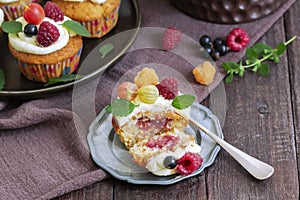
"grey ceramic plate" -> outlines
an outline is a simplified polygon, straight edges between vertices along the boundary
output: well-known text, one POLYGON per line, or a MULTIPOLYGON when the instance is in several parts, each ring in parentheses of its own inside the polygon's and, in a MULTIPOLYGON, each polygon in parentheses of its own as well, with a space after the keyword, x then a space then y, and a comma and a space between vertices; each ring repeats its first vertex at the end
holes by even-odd
MULTIPOLYGON (((160 176, 156 176, 135 164, 132 160, 132 156, 130 155, 118 136, 114 131, 111 122, 111 114, 107 113, 103 110, 91 124, 89 128, 89 132, 87 138, 93 160, 98 165, 116 178, 122 180, 135 184, 150 184, 165 185, 172 184, 200 173, 207 167, 213 163, 220 149, 220 147, 208 136, 191 126, 186 127, 185 133, 193 135, 196 139, 197 143, 201 145, 201 155, 203 158, 203 164, 198 170, 188 176, 174 175, 162 177, 160 176)), ((223 134, 217 117, 207 108, 200 104, 193 104, 191 110, 191 117, 221 138, 223 138, 223 134)))
POLYGON ((78 69, 80 69, 81 74, 85 77, 74 82, 63 83, 46 87, 43 83, 39 83, 26 79, 19 70, 16 61, 10 53, 7 46, 7 34, 3 33, 0 33, 0 42, 1 50, 0 67, 4 70, 6 78, 6 83, 4 89, 0 93, 0 98, 37 98, 47 96, 59 91, 61 91, 72 88, 75 83, 83 83, 90 80, 103 72, 108 67, 120 58, 132 44, 135 38, 141 23, 141 14, 137 0, 127 0, 121 2, 119 13, 119 19, 116 27, 104 37, 99 39, 83 39, 84 46, 81 57, 81 61, 78 69), (91 51, 95 49, 101 42, 112 36, 128 30, 132 30, 127 35, 123 35, 124 39, 121 41, 116 41, 114 45, 114 52, 96 64, 94 63, 90 64, 85 60, 91 51), (82 66, 84 60, 87 66, 82 66), (86 70, 82 70, 82 68, 86 68, 86 70))

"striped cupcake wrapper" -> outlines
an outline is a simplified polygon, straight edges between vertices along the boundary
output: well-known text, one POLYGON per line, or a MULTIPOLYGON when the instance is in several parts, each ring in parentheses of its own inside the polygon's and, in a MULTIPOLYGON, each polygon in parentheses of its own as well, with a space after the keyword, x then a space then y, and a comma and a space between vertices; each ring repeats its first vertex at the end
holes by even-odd
POLYGON ((82 47, 75 55, 67 59, 54 64, 33 64, 25 63, 17 59, 18 64, 19 68, 22 73, 27 79, 39 82, 47 83, 50 77, 51 78, 56 78, 73 73, 76 69, 79 63, 80 57, 82 51, 82 47))
MULTIPOLYGON (((11 6, 7 5, 1 7, 5 14, 6 19, 10 21, 13 20, 14 20, 22 16, 23 16, 23 12, 25 8, 24 4, 23 3, 15 6, 11 6)), ((26 0, 26 4, 30 4, 32 2, 37 2, 37 0, 31 0, 33 1, 29 1, 27 2, 26 0)))
POLYGON ((108 16, 104 17, 100 19, 89 21, 81 22, 82 25, 85 26, 88 31, 92 35, 89 37, 94 38, 99 38, 107 34, 110 30, 114 28, 117 23, 118 19, 119 6, 108 16))

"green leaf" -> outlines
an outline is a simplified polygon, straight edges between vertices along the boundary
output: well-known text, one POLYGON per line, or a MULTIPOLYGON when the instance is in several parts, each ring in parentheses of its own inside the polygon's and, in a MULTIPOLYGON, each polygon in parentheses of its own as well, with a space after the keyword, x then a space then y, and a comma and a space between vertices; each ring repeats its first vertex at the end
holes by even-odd
POLYGON ((105 108, 106 112, 112 113, 113 115, 118 116, 126 116, 133 112, 134 108, 138 106, 129 101, 125 99, 115 99, 112 103, 105 108))
POLYGON ((270 73, 270 68, 268 64, 261 64, 259 68, 258 69, 258 73, 263 76, 268 76, 270 73))
POLYGON ((233 73, 231 73, 227 75, 225 79, 226 84, 227 83, 231 83, 233 79, 233 73))
POLYGON ((1 68, 0 70, 0 89, 1 91, 4 87, 5 83, 5 74, 3 70, 1 68))
POLYGON ((44 85, 47 86, 58 83, 65 82, 69 82, 79 79, 83 77, 82 75, 74 74, 67 74, 69 75, 65 75, 57 78, 51 78, 47 81, 49 82, 44 85))
POLYGON ((109 53, 113 50, 114 46, 114 45, 109 43, 107 44, 102 45, 99 49, 99 52, 101 56, 101 58, 103 58, 109 53))
POLYGON ((257 54, 258 55, 262 55, 266 54, 263 52, 266 50, 273 50, 273 48, 266 44, 262 43, 258 43, 252 46, 254 47, 250 48, 255 51, 257 54))
POLYGON ((235 69, 239 67, 239 65, 237 63, 233 62, 225 62, 221 64, 223 65, 223 67, 227 72, 228 70, 229 69, 235 69))
POLYGON ((22 32, 22 24, 20 22, 16 21, 6 21, 2 23, 2 30, 7 33, 12 33, 16 34, 17 33, 22 32))
POLYGON ((246 56, 249 60, 253 60, 258 58, 258 55, 256 51, 250 48, 246 50, 246 56))
POLYGON ((276 53, 278 56, 282 55, 285 51, 286 50, 286 46, 282 43, 281 43, 277 45, 276 50, 277 50, 276 53))
POLYGON ((83 25, 76 21, 70 20, 66 20, 62 25, 66 27, 66 28, 71 30, 75 32, 76 34, 87 37, 91 36, 91 35, 83 25))
POLYGON ((193 95, 185 94, 183 95, 181 95, 174 98, 172 102, 172 106, 178 109, 183 109, 187 108, 192 105, 193 101, 194 103, 195 97, 193 95))

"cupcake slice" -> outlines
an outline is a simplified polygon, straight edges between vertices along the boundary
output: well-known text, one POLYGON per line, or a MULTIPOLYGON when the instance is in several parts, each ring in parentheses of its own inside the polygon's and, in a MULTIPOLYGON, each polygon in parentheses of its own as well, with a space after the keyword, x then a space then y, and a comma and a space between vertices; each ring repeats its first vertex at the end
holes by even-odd
POLYGON ((90 37, 99 38, 105 35, 109 32, 116 26, 118 19, 118 15, 120 4, 120 0, 51 0, 61 8, 64 13, 72 19, 79 22, 86 27, 87 30, 91 33, 90 37))
POLYGON ((22 25, 22 31, 15 33, 9 33, 8 37, 9 39, 8 46, 11 53, 16 59, 20 70, 27 79, 35 81, 47 83, 50 78, 55 78, 72 73, 77 68, 80 58, 82 47, 82 38, 78 35, 70 35, 67 28, 64 26, 64 22, 68 21, 71 19, 63 15, 58 6, 48 1, 44 7, 45 11, 41 8, 38 8, 38 4, 34 5, 40 13, 36 16, 27 16, 24 12, 24 17, 20 17, 16 21, 22 25), (38 22, 37 19, 41 19, 38 22))
POLYGON ((14 20, 22 16, 26 5, 30 4, 33 1, 31 0, 21 0, 23 1, 17 0, 0 0, 0 8, 4 11, 6 19, 10 21, 10 20, 14 20))
POLYGON ((113 114, 112 121, 112 126, 129 152, 133 157, 133 161, 137 163, 138 165, 147 169, 152 173, 159 176, 165 176, 178 173, 182 175, 187 175, 192 173, 200 167, 202 163, 202 159, 200 155, 200 147, 195 141, 194 137, 184 132, 189 123, 190 107, 194 100, 194 97, 189 100, 190 95, 183 95, 178 92, 178 83, 176 79, 171 77, 166 78, 159 82, 158 77, 153 69, 145 68, 136 74, 133 82, 124 82, 119 85, 117 91, 118 97, 105 109, 113 114), (176 102, 180 102, 180 98, 181 100, 179 107, 176 102))

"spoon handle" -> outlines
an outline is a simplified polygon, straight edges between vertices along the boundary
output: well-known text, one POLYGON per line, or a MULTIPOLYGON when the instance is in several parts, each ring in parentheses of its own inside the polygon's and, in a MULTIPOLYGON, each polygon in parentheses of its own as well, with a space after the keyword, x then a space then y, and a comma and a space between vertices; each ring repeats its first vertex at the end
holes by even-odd
POLYGON ((194 120, 193 119, 189 119, 194 125, 205 133, 209 136, 214 140, 224 149, 238 162, 248 171, 251 175, 260 180, 263 180, 268 178, 273 174, 274 170, 274 168, 268 164, 265 163, 253 157, 238 149, 219 137, 194 120))

